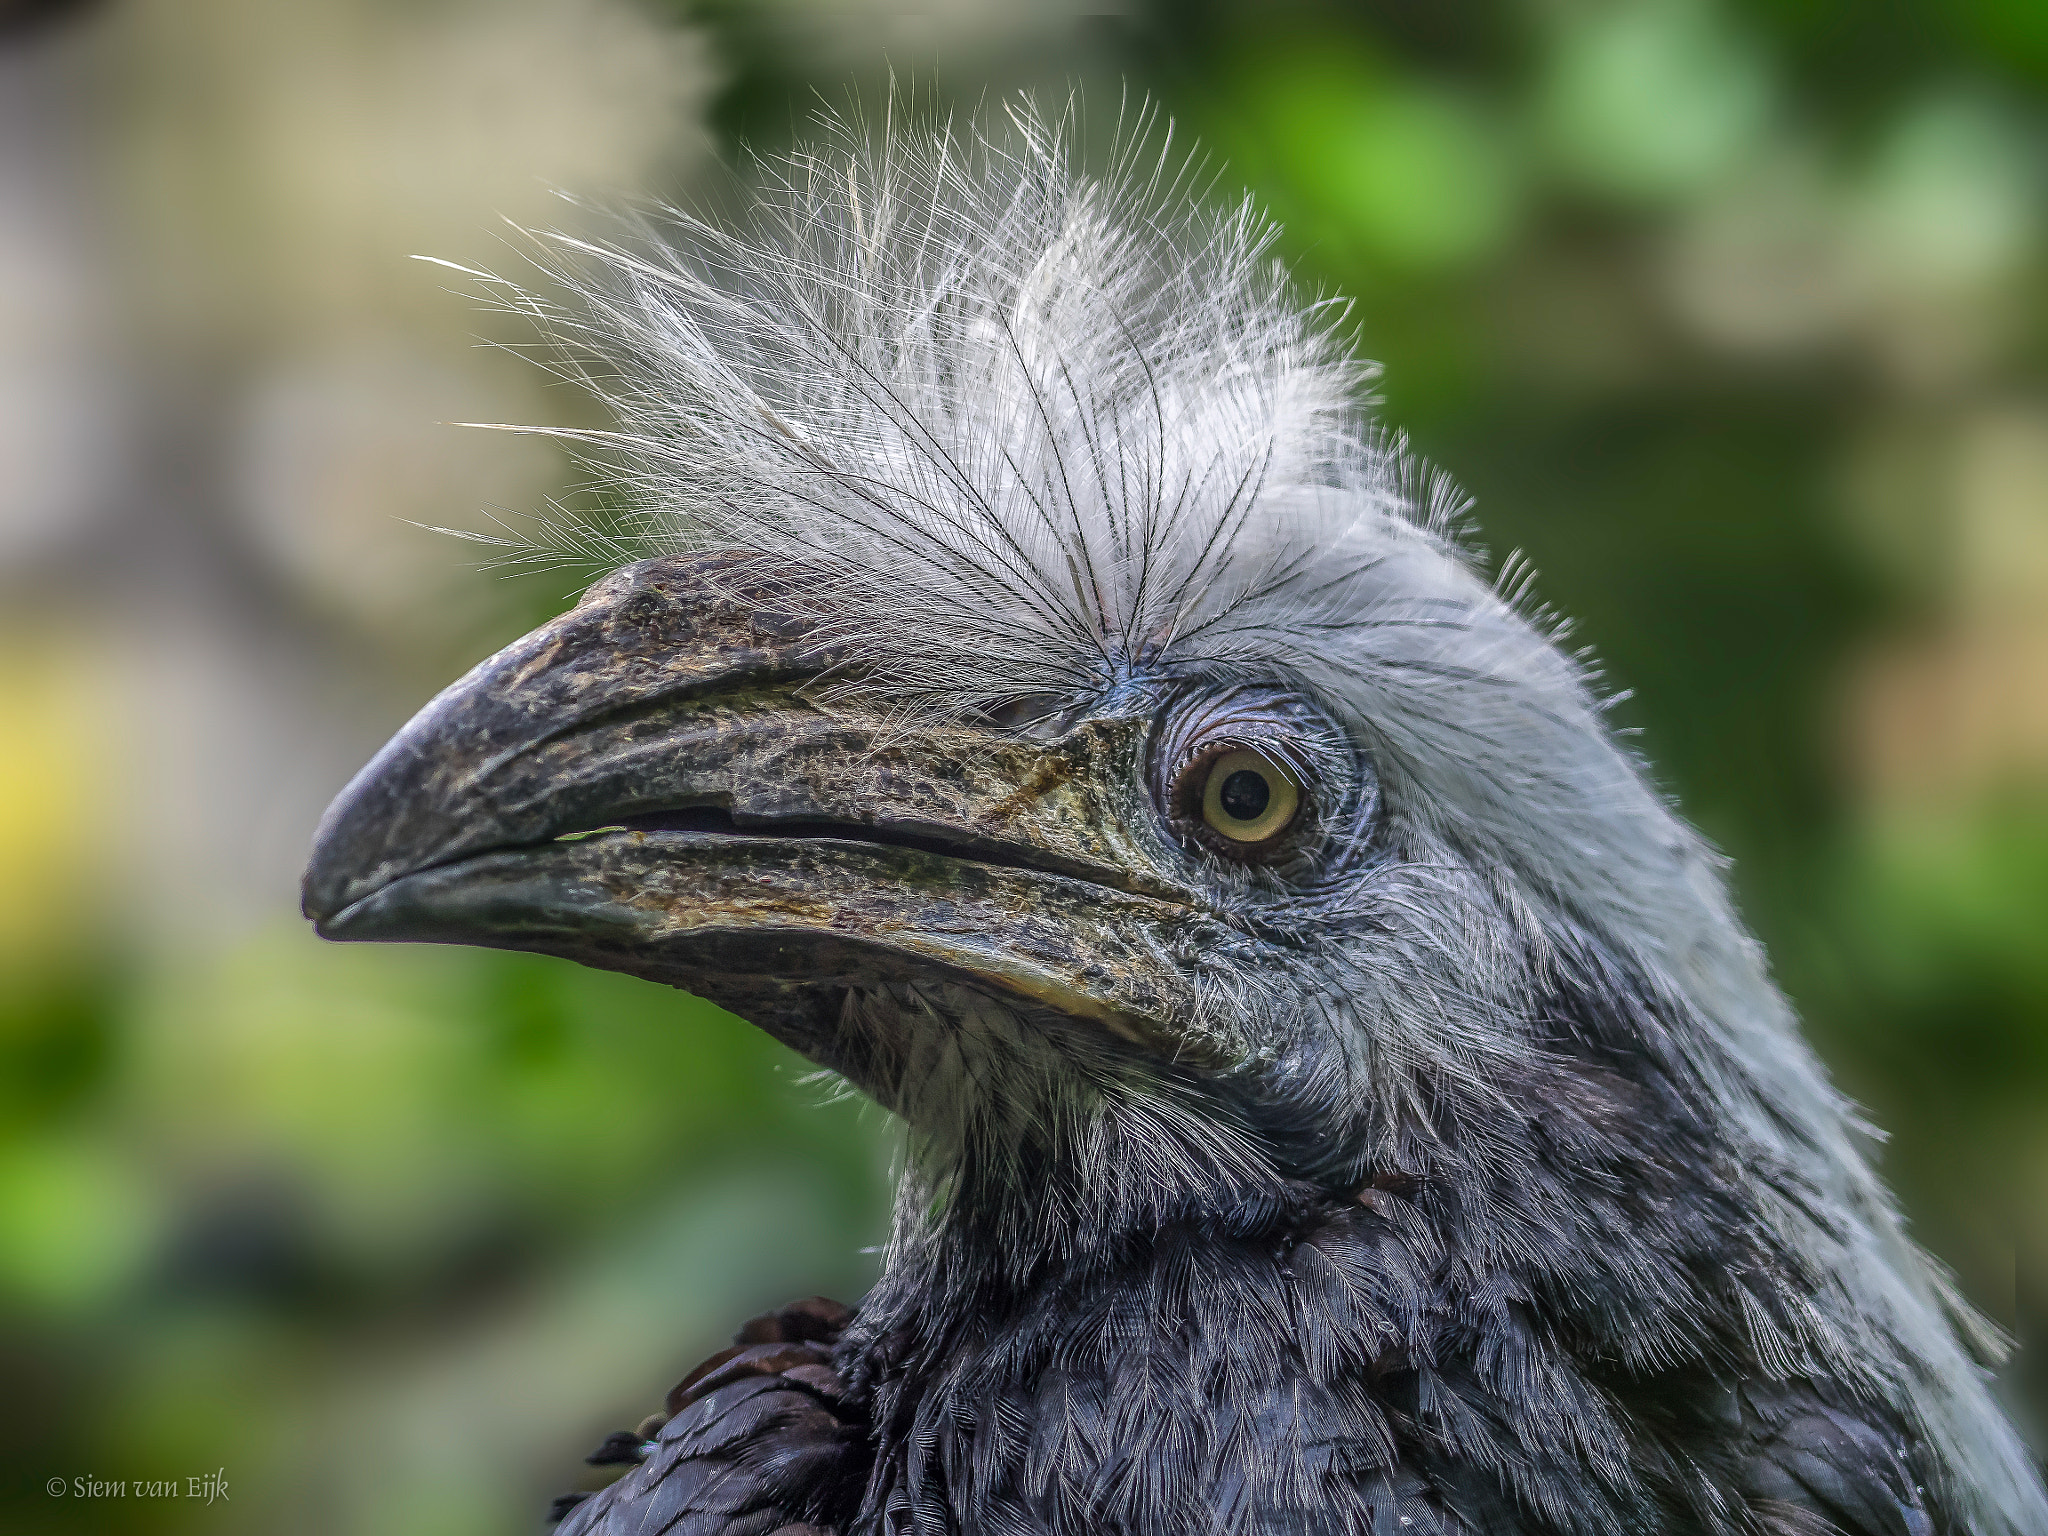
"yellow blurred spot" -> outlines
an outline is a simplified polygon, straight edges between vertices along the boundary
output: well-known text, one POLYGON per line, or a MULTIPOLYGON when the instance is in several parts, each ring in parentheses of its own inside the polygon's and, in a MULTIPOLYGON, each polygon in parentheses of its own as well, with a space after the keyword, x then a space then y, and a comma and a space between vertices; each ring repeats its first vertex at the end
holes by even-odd
POLYGON ((105 706, 111 693, 101 657, 58 636, 0 633, 0 970, 33 963, 75 946, 102 871, 109 829, 104 789, 111 745, 105 706))

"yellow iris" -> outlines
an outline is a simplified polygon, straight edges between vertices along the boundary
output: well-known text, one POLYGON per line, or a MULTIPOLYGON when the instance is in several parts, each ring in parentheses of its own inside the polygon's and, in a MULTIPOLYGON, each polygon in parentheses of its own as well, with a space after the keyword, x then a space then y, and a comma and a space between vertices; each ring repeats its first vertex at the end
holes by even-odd
POLYGON ((1271 758, 1252 749, 1238 749, 1222 755, 1211 766, 1204 786, 1202 806, 1204 820, 1210 828, 1235 842, 1251 844, 1264 842, 1282 832, 1293 820, 1300 805, 1301 789, 1291 774, 1271 758))

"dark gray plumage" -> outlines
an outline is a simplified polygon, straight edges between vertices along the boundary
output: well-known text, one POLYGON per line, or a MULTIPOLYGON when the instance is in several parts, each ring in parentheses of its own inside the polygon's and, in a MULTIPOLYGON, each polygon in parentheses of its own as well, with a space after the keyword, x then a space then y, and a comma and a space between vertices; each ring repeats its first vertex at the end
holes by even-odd
POLYGON ((676 217, 613 249, 559 240, 573 303, 551 315, 556 337, 620 417, 616 432, 568 433, 632 502, 622 520, 548 534, 623 567, 573 610, 451 686, 371 764, 329 812, 305 904, 330 937, 494 944, 543 951, 684 986, 729 1005, 902 1117, 911 1147, 883 1277, 839 1335, 761 1340, 673 1401, 642 1463, 566 1517, 574 1532, 1280 1533, 2033 1536, 2048 1529, 2040 1481, 1983 1385, 1986 1333, 1912 1246, 1727 898, 1715 861, 1610 737, 1583 669, 1452 541, 1453 495, 1362 422, 1360 369, 1264 255, 1269 231, 1248 211, 1202 213, 1177 175, 1126 151, 1104 180, 1076 175, 1056 125, 1020 110, 1010 140, 883 137, 796 159, 740 236, 676 217))

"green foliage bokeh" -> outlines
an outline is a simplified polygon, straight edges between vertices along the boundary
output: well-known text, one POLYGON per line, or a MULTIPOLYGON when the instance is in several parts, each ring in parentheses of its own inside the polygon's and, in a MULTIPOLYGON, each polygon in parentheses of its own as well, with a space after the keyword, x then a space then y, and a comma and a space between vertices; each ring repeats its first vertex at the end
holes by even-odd
MULTIPOLYGON (((1892 1136, 1880 1155, 1918 1234, 2023 1344, 2048 1338, 2048 429, 2048 9, 2034 0, 1566 0, 1167 5, 1001 26, 975 7, 909 35, 843 7, 731 3, 639 7, 704 61, 716 152, 786 143, 813 103, 929 75, 939 103, 1080 81, 1096 105, 1147 90, 1287 227, 1279 248, 1307 287, 1353 295, 1360 348, 1383 364, 1384 416, 1471 491, 1485 547, 1533 560, 1539 597, 1576 620, 1657 778, 1730 857, 1740 900, 1840 1082, 1892 1136)), ((890 1130, 739 1021, 676 993, 547 961, 479 952, 322 947, 287 911, 213 946, 152 943, 52 874, 94 818, 90 795, 33 758, 80 739, 61 694, 0 694, 24 745, 0 769, 0 1339, 7 1380, 0 1517, 11 1530, 465 1533, 518 1527, 577 1472, 577 1446, 628 1420, 749 1312, 810 1291, 857 1295, 884 1233, 890 1130), (49 1477, 182 1477, 224 1466, 230 1503, 47 1496, 49 1477)), ((558 585, 494 585, 434 647, 389 624, 350 654, 366 667, 418 650, 390 696, 413 699, 559 602, 558 585)), ((2006 1372, 2005 1390, 2029 1422, 2048 1412, 2048 1366, 2036 1346, 2006 1372)), ((365 0, 326 8, 372 30, 398 11, 365 0)), ((121 87, 151 88, 150 65, 129 60, 121 87)), ((110 87, 92 109, 115 122, 126 98, 110 87)))

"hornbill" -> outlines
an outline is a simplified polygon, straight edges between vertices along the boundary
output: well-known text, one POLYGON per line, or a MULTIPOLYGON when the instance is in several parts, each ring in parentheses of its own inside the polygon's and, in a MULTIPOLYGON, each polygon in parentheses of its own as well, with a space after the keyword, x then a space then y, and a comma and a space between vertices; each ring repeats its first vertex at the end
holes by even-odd
POLYGON ((507 283, 619 424, 565 433, 613 491, 614 513, 550 529, 612 568, 571 610, 481 664, 425 707, 341 793, 318 832, 303 904, 327 938, 485 945, 554 955, 680 987, 727 1006, 901 1118, 909 1147, 880 1281, 851 1313, 818 1300, 760 1319, 605 1452, 632 1469, 566 1514, 574 1533, 1396 1533, 1406 1536, 2043 1536, 2048 1501, 1984 1380, 1997 1341, 1914 1246, 1729 898, 1719 864, 1608 726, 1595 679, 1519 584, 1483 574, 1457 494, 1372 423, 1340 307, 1298 295, 1249 204, 1216 210, 1190 163, 1128 134, 1103 174, 1079 166, 1070 119, 1020 106, 1004 128, 838 129, 780 164, 738 224, 652 213, 609 242, 546 237, 547 299, 507 283))

